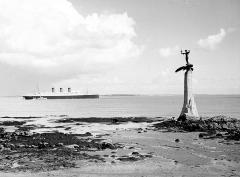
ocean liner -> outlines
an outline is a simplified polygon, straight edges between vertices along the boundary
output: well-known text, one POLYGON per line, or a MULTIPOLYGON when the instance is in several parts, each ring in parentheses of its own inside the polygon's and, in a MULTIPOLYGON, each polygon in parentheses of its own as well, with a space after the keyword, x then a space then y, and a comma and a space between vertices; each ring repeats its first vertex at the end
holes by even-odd
POLYGON ((42 93, 40 92, 33 94, 24 95, 23 98, 27 100, 36 99, 95 99, 99 98, 99 95, 97 94, 81 94, 78 92, 72 92, 70 87, 67 90, 67 92, 65 92, 64 93, 63 88, 60 88, 59 92, 56 92, 54 87, 53 89, 52 87, 52 92, 44 92, 42 93))

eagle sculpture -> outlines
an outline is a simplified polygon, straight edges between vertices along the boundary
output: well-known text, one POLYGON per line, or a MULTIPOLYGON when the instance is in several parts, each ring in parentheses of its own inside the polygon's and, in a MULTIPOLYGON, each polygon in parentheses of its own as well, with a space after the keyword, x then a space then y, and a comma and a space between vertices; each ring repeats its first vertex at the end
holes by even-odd
POLYGON ((175 72, 178 72, 182 70, 188 70, 186 71, 192 70, 193 72, 193 65, 191 64, 187 64, 186 66, 182 66, 178 68, 175 72))

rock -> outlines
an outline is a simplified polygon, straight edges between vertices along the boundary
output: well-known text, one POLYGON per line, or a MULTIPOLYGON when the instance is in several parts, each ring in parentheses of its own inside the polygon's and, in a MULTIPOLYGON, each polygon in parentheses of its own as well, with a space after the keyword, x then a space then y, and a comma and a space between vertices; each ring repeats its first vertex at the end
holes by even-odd
POLYGON ((145 155, 144 156, 144 157, 151 158, 154 156, 151 154, 147 154, 145 155))
POLYGON ((34 145, 30 145, 30 148, 38 148, 38 146, 34 145))
POLYGON ((140 159, 137 157, 129 157, 124 156, 120 157, 116 160, 125 161, 125 162, 128 161, 137 161, 140 159))
POLYGON ((0 134, 4 134, 5 133, 5 129, 1 127, 0 128, 0 134))
POLYGON ((88 136, 92 136, 92 134, 90 132, 86 132, 85 135, 88 136))
POLYGON ((3 142, 3 147, 6 148, 10 148, 9 144, 5 142, 4 144, 3 142))
POLYGON ((25 130, 25 136, 32 136, 34 133, 28 131, 26 132, 25 130))
POLYGON ((13 137, 18 135, 14 132, 12 132, 11 135, 13 137))
POLYGON ((14 135, 13 137, 12 135, 12 140, 18 140, 18 136, 14 135))
POLYGON ((101 144, 100 145, 99 149, 103 149, 101 150, 108 149, 116 149, 116 147, 112 144, 108 142, 104 142, 101 144))
POLYGON ((227 139, 229 139, 239 141, 240 139, 240 131, 233 131, 232 133, 231 131, 227 137, 227 139))
POLYGON ((140 155, 139 152, 132 152, 132 155, 140 155))
POLYGON ((142 133, 143 131, 143 129, 141 128, 139 128, 137 129, 138 133, 142 133))
POLYGON ((177 143, 181 141, 179 139, 175 139, 176 144, 177 143))
POLYGON ((114 118, 113 120, 112 118, 112 124, 116 124, 120 121, 119 120, 114 118))
MULTIPOLYGON (((32 145, 25 145, 25 148, 32 148, 32 145)), ((38 146, 37 145, 37 147, 38 147, 38 146)), ((39 149, 40 149, 40 148, 39 147, 39 149)))
POLYGON ((12 159, 12 158, 13 157, 9 156, 4 157, 9 160, 12 159))
POLYGON ((181 114, 183 115, 179 116, 180 117, 176 120, 178 121, 182 121, 182 122, 186 121, 187 117, 186 114, 181 114))
POLYGON ((79 148, 80 147, 76 144, 74 144, 70 145, 64 146, 71 149, 79 148))
POLYGON ((9 144, 9 146, 11 150, 15 149, 15 145, 13 144, 9 144))
POLYGON ((224 136, 220 133, 218 133, 217 132, 216 137, 222 137, 224 136))
POLYGON ((65 128, 65 130, 70 130, 71 128, 72 127, 69 127, 65 128))
POLYGON ((232 122, 228 122, 227 125, 229 129, 236 129, 237 126, 235 126, 237 125, 232 122))
POLYGON ((38 144, 38 148, 41 149, 47 148, 48 145, 50 145, 46 142, 42 142, 38 144))
POLYGON ((65 144, 61 143, 58 143, 54 146, 59 147, 61 147, 65 144))
POLYGON ((9 132, 5 132, 4 137, 4 138, 9 139, 11 139, 11 133, 9 132))
POLYGON ((222 124, 222 128, 223 130, 227 130, 228 128, 227 124, 222 124))
POLYGON ((204 138, 202 137, 208 136, 208 133, 200 133, 199 136, 199 138, 204 138))
POLYGON ((24 148, 26 146, 22 144, 16 144, 15 147, 18 148, 24 148))

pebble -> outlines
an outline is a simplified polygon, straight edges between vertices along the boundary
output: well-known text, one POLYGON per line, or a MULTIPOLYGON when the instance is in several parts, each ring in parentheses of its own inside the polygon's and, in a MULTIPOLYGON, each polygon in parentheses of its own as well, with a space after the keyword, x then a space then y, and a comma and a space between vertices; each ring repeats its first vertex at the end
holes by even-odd
POLYGON ((132 155, 140 155, 139 152, 132 152, 132 155))
POLYGON ((47 147, 48 145, 48 143, 46 142, 42 142, 44 143, 39 143, 38 146, 39 149, 42 149, 47 147))
POLYGON ((110 143, 106 142, 104 142, 101 144, 100 145, 99 149, 104 149, 102 150, 107 149, 116 149, 114 145, 110 143))
POLYGON ((86 132, 85 135, 88 136, 92 136, 92 134, 90 132, 86 132))

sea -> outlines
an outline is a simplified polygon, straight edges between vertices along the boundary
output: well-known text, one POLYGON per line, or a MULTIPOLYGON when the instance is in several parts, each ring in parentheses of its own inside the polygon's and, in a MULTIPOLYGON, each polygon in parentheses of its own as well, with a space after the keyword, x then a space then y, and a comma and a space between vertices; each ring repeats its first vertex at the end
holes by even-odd
MULTIPOLYGON (((102 96, 98 99, 84 99, 48 100, 44 99, 32 100, 25 100, 21 97, 0 97, 0 117, 35 117, 58 116, 79 117, 77 118, 86 117, 137 117, 141 116, 152 117, 179 117, 183 103, 183 95, 169 95, 155 96, 141 95, 139 96, 102 96)), ((195 99, 198 111, 200 116, 205 116, 209 117, 221 115, 240 119, 240 95, 195 95, 195 99)))

